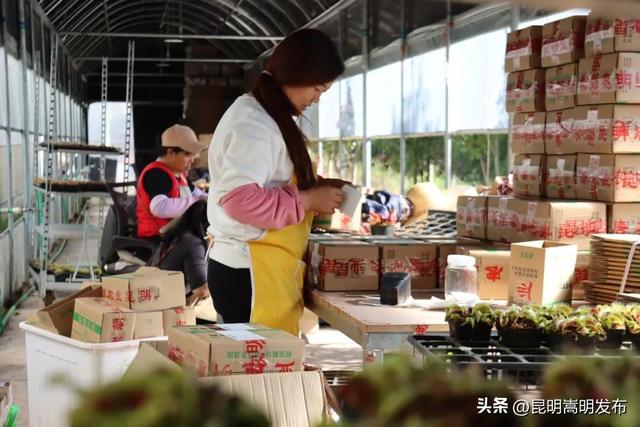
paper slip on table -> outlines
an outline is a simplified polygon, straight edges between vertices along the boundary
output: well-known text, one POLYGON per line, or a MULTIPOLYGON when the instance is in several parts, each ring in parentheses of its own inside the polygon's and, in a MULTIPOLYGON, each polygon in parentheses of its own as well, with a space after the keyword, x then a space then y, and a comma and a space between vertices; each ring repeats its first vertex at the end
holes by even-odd
MULTIPOLYGON (((363 349, 363 362, 371 363, 387 350, 402 350, 411 351, 412 347, 407 341, 409 335, 420 335, 429 332, 448 332, 448 325, 445 321, 445 309, 429 310, 420 308, 388 306, 379 305, 376 300, 378 293, 356 292, 325 292, 314 289, 307 293, 307 308, 360 345, 363 349)), ((426 300, 433 296, 444 298, 442 290, 431 290, 417 291, 412 292, 414 300, 426 300)))

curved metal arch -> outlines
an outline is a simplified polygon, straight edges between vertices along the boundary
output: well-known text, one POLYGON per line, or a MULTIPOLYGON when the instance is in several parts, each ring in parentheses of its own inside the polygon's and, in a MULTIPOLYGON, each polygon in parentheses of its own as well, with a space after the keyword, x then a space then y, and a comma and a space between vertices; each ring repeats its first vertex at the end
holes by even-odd
MULTIPOLYGON (((58 20, 65 16, 69 11, 73 10, 79 3, 83 3, 83 0, 67 0, 65 5, 59 11, 55 12, 49 9, 43 9, 45 13, 49 18, 52 25, 57 26, 58 20)), ((92 1, 84 1, 83 7, 87 7, 91 5, 92 1)))
MULTIPOLYGON (((160 1, 151 2, 143 1, 119 0, 111 3, 107 11, 113 21, 121 20, 122 15, 132 16, 136 15, 143 16, 148 15, 149 10, 159 9, 163 11, 164 7, 160 1), (141 5, 145 5, 144 9, 141 5)), ((102 26, 93 26, 96 22, 99 24, 104 22, 101 14, 90 14, 74 22, 70 25, 66 25, 67 21, 57 28, 61 31, 86 31, 107 30, 102 26)), ((202 20, 202 15, 209 15, 220 20, 219 16, 208 10, 198 8, 198 18, 202 20)), ((159 26, 161 21, 158 20, 159 26)))
MULTIPOLYGON (((208 41, 230 58, 239 57, 252 57, 256 55, 254 51, 250 52, 237 49, 238 44, 229 44, 226 42, 222 42, 208 41)), ((99 50, 104 44, 108 42, 108 37, 103 38, 99 38, 89 43, 85 43, 81 45, 73 52, 75 56, 90 56, 89 53, 99 50)), ((112 26, 113 31, 126 31, 131 28, 135 28, 134 24, 139 26, 141 23, 145 25, 155 25, 158 21, 155 19, 140 20, 139 18, 122 20, 112 26)), ((185 28, 194 34, 198 34, 202 32, 202 28, 197 28, 197 24, 190 24, 185 28)))
MULTIPOLYGON (((251 22, 261 31, 265 34, 274 34, 273 28, 267 28, 264 23, 258 20, 251 14, 246 11, 242 6, 236 7, 236 5, 232 2, 228 0, 201 0, 203 2, 215 7, 220 5, 224 5, 226 7, 225 12, 228 12, 230 10, 236 13, 231 14, 231 16, 236 18, 241 16, 245 18, 251 22)), ((272 21, 271 25, 275 25, 272 21)))
MULTIPOLYGON (((132 14, 120 14, 120 16, 127 15, 127 18, 120 18, 112 19, 113 24, 111 25, 112 29, 116 28, 116 23, 126 21, 124 22, 129 22, 132 20, 140 20, 140 17, 145 17, 147 18, 155 12, 156 12, 157 19, 156 24, 160 24, 160 19, 163 8, 156 3, 151 10, 147 7, 144 14, 140 13, 132 14)), ((189 21, 192 28, 196 28, 203 33, 211 32, 211 28, 202 22, 202 15, 195 14, 188 10, 185 14, 189 17, 189 21), (197 23, 197 27, 193 25, 197 23)), ((89 42, 83 42, 82 36, 72 36, 73 38, 64 42, 71 51, 76 51, 80 48, 84 48, 89 42)), ((248 43, 252 44, 252 49, 260 50, 266 46, 258 41, 248 42, 248 43)), ((119 3, 124 4, 117 12, 121 12, 131 6, 126 5, 126 0, 124 0, 119 3)), ((193 34, 198 34, 198 31, 191 30, 193 34)), ((85 26, 81 31, 86 31, 88 26, 85 26)), ((228 43, 222 42, 218 42, 226 45, 228 43)), ((147 23, 153 24, 148 19, 147 23)), ((249 53, 254 54, 254 52, 249 53)))
MULTIPOLYGON (((124 9, 136 8, 137 15, 144 16, 148 14, 149 8, 161 8, 164 12, 164 6, 163 2, 134 1, 128 0, 119 0, 109 3, 108 12, 114 21, 120 19, 120 14, 124 9)), ((210 16, 216 20, 221 20, 220 15, 216 14, 216 10, 224 10, 214 5, 210 4, 202 5, 197 5, 193 3, 188 3, 188 9, 197 9, 197 19, 201 20, 203 15, 210 16)), ((242 34, 241 30, 235 27, 236 24, 243 27, 250 33, 255 34, 255 29, 248 25, 240 19, 235 19, 234 25, 228 22, 227 25, 242 34)), ((84 22, 86 22, 86 18, 82 20, 75 22, 70 27, 66 23, 71 22, 69 18, 59 27, 60 31, 74 31, 84 22)), ((100 21, 100 14, 97 14, 92 17, 86 17, 91 19, 81 30, 83 31, 88 29, 88 26, 100 21)), ((97 29, 94 25, 93 30, 97 29)), ((157 21, 160 23, 160 19, 157 21)))
POLYGON ((250 12, 252 16, 260 16, 260 15, 264 16, 277 27, 277 30, 283 35, 289 33, 288 28, 281 23, 266 6, 266 4, 261 7, 255 6, 251 0, 247 0, 246 5, 247 5, 255 9, 250 12))

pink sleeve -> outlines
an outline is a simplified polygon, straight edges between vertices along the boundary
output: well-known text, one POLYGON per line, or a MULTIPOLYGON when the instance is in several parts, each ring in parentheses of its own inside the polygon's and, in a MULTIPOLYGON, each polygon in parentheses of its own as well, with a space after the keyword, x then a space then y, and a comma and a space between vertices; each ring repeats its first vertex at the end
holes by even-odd
POLYGON ((298 188, 289 184, 283 187, 263 188, 254 183, 241 186, 223 196, 220 201, 225 213, 238 222, 265 229, 281 229, 289 225, 300 223, 304 219, 305 213, 301 203, 298 188))

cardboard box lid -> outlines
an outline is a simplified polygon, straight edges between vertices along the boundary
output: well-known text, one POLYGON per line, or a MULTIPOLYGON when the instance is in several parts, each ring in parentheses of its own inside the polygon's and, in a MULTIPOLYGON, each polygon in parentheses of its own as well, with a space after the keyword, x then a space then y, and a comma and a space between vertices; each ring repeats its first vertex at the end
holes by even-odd
POLYGON ((129 309, 116 305, 113 302, 106 298, 81 297, 75 300, 76 306, 81 304, 84 308, 92 310, 98 313, 133 313, 133 311, 129 309))
POLYGON ((39 320, 45 328, 51 331, 56 331, 58 334, 69 337, 71 333, 73 313, 75 303, 75 299, 83 296, 90 297, 102 297, 102 290, 101 286, 90 286, 79 290, 79 291, 59 300, 37 312, 37 316, 39 320))
POLYGON ((512 249, 519 248, 529 248, 542 249, 565 248, 575 248, 577 254, 577 246, 574 244, 545 240, 541 240, 539 241, 535 241, 515 243, 512 244, 512 249))
MULTIPOLYGON (((508 33, 507 38, 508 43, 520 40, 528 40, 532 38, 540 38, 542 34, 542 26, 535 25, 531 26, 518 30, 514 31, 508 33)), ((507 46, 507 53, 509 50, 509 46, 507 46)))
POLYGON ((391 240, 373 241, 374 244, 379 247, 394 246, 415 246, 430 247, 434 246, 428 242, 418 240, 404 239, 397 239, 395 240, 391 240))
POLYGON ((273 340, 277 340, 280 342, 292 342, 298 344, 302 342, 301 339, 284 331, 270 328, 257 324, 222 324, 218 325, 206 325, 178 326, 172 327, 172 330, 179 333, 191 335, 203 341, 219 345, 225 343, 236 343, 239 341, 251 340, 253 335, 258 335, 256 339, 273 340))
MULTIPOLYGON (((321 371, 309 370, 299 372, 224 376, 216 377, 207 377, 198 379, 205 384, 216 384, 228 393, 241 397, 251 404, 263 410, 274 426, 297 427, 301 426, 308 427, 314 426, 323 420, 327 407, 321 371)), ((129 378, 149 374, 158 369, 181 370, 178 365, 152 346, 143 342, 138 353, 123 376, 129 378)))

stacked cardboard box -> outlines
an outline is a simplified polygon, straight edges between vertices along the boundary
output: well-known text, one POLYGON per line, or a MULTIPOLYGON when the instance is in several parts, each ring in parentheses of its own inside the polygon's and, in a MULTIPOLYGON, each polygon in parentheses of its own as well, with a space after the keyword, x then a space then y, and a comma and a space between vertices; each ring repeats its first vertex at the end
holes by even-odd
POLYGON ((168 357, 180 365, 193 370, 201 377, 240 374, 260 374, 268 372, 291 372, 303 370, 304 354, 304 341, 286 332, 255 324, 224 324, 220 325, 178 326, 171 327, 168 332, 168 357))
POLYGON ((169 326, 195 325, 195 311, 193 307, 185 307, 184 276, 182 272, 168 271, 144 267, 132 273, 103 277, 102 286, 103 296, 120 307, 131 310, 136 313, 135 328, 133 338, 140 339, 166 335, 169 326))
POLYGON ((380 276, 386 273, 399 272, 411 273, 411 289, 432 289, 436 288, 438 284, 437 261, 437 247, 426 242, 408 239, 398 239, 394 240, 385 239, 372 241, 379 249, 379 254, 380 276))

